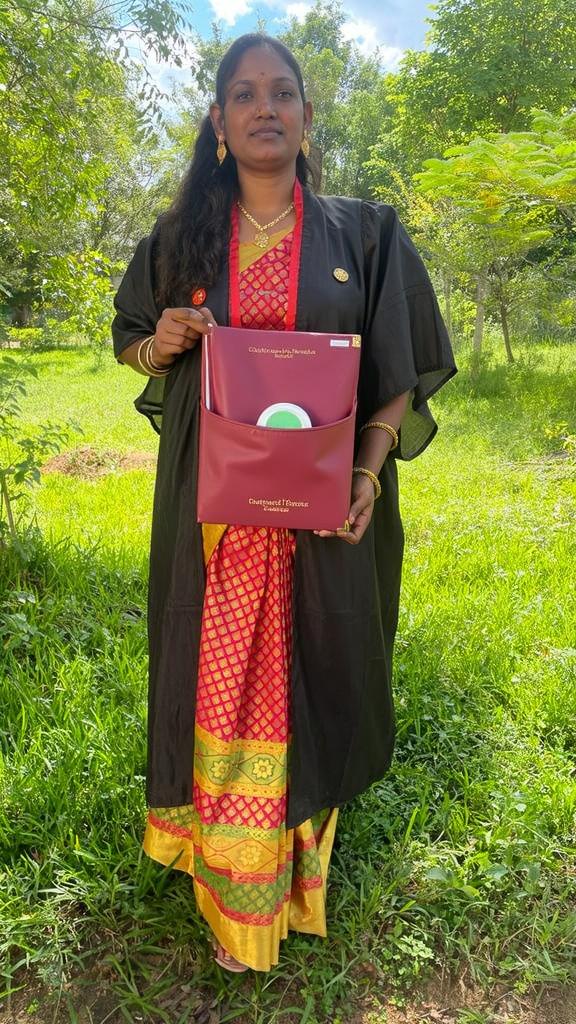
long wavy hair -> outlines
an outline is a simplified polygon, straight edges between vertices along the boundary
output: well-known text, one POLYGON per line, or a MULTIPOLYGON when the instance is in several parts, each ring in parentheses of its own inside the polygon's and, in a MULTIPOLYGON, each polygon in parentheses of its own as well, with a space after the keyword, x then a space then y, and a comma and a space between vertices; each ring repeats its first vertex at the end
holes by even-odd
MULTIPOLYGON (((171 206, 160 218, 156 257, 156 298, 161 306, 190 305, 192 291, 199 286, 207 288, 215 283, 221 271, 228 242, 231 207, 238 195, 238 179, 236 161, 230 151, 220 166, 216 157, 217 141, 210 117, 205 116, 195 144, 192 160, 171 206)), ((295 74, 303 104, 306 100, 301 70, 291 51, 278 40, 263 33, 250 33, 240 37, 229 47, 218 68, 216 79, 216 101, 223 110, 227 87, 244 53, 250 48, 267 46, 274 49, 295 74)), ((308 160, 299 152, 296 163, 296 173, 301 183, 317 188, 319 176, 315 163, 308 160)))

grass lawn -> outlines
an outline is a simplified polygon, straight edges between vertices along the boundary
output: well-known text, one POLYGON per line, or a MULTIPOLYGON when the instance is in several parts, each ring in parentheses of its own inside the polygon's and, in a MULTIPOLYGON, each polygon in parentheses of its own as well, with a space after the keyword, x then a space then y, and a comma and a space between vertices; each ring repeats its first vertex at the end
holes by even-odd
MULTIPOLYGON (((481 1024, 521 1020, 522 1000, 533 1003, 544 985, 571 985, 576 979, 576 562, 575 405, 576 353, 568 347, 532 345, 508 368, 494 357, 474 389, 465 370, 432 402, 441 431, 423 457, 401 467, 402 505, 407 538, 402 607, 396 654, 397 749, 390 774, 341 812, 329 883, 329 938, 323 941, 292 933, 283 947, 281 966, 269 975, 223 976, 212 963, 188 878, 149 862, 139 850, 144 814, 146 648, 145 633, 146 566, 153 486, 152 469, 127 469, 85 479, 72 473, 46 473, 34 495, 34 511, 44 539, 35 541, 27 565, 8 555, 0 559, 0 858, 0 952, 6 1014, 8 990, 28 1021, 146 1021, 259 1024, 393 1024, 405 1019, 481 1024), (448 1017, 400 1016, 407 993, 423 993, 428 977, 461 978, 448 1017), (40 1003, 49 994, 56 1000, 47 1012, 40 1003)), ((69 444, 111 454, 155 453, 158 438, 130 405, 142 381, 112 361, 94 373, 90 354, 50 351, 33 357, 40 376, 30 384, 25 421, 74 419, 83 430, 69 444)), ((531 1021, 575 1024, 575 1016, 537 1014, 531 1021)))

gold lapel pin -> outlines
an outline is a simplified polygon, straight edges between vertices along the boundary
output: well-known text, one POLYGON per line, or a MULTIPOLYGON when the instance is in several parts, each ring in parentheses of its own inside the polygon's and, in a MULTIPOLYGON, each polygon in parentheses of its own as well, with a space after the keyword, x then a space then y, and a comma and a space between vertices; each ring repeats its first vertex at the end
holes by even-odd
POLYGON ((349 278, 349 273, 344 269, 339 267, 335 267, 333 271, 333 277, 338 281, 343 283, 347 282, 349 278))

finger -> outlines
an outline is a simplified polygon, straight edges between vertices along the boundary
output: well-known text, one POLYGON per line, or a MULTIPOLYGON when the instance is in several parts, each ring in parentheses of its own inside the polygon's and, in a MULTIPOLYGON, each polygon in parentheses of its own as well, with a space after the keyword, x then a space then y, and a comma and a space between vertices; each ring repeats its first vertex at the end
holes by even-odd
POLYGON ((338 539, 343 541, 348 544, 352 545, 357 543, 356 539, 351 531, 346 532, 342 532, 337 534, 338 539))
POLYGON ((169 318, 174 321, 182 323, 203 334, 208 333, 215 325, 209 310, 204 309, 203 311, 190 308, 174 309, 169 318))
POLYGON ((199 307, 199 311, 212 326, 217 326, 216 320, 211 311, 208 307, 199 307))
POLYGON ((342 540, 348 542, 348 544, 360 544, 363 537, 366 526, 353 526, 349 534, 342 534, 342 540))
POLYGON ((360 515, 372 507, 374 503, 374 498, 364 496, 357 499, 352 503, 348 517, 350 525, 353 526, 360 515))
POLYGON ((350 534, 350 528, 340 528, 336 531, 320 530, 313 530, 314 534, 324 538, 329 537, 338 537, 342 536, 345 537, 350 534))
POLYGON ((187 351, 193 349, 198 343, 202 336, 199 332, 194 335, 188 335, 182 336, 179 342, 175 342, 170 345, 170 351, 187 351))
MULTIPOLYGON (((186 319, 182 318, 172 322, 177 322, 185 325, 184 331, 194 332, 198 336, 208 334, 213 328, 213 324, 207 321, 202 317, 186 319)), ((174 326, 171 327, 172 331, 174 330, 174 326)))
POLYGON ((341 540, 351 545, 356 545, 360 539, 356 535, 353 529, 351 531, 343 532, 338 534, 341 540))
POLYGON ((176 308, 168 308, 164 310, 164 315, 167 319, 180 320, 185 322, 201 320, 205 320, 214 323, 214 319, 207 307, 202 307, 197 309, 192 307, 178 307, 176 308))
POLYGON ((198 327, 202 321, 190 321, 166 319, 160 322, 156 334, 156 340, 162 343, 168 343, 182 345, 186 339, 189 343, 183 347, 189 347, 194 344, 203 336, 198 327))
POLYGON ((174 354, 191 349, 197 344, 198 340, 202 335, 198 333, 194 335, 185 334, 181 335, 176 334, 157 336, 155 343, 155 350, 162 354, 174 354))
POLYGON ((354 543, 358 543, 364 534, 371 520, 373 511, 373 503, 371 503, 370 507, 359 513, 353 526, 350 532, 350 536, 354 538, 354 543))
POLYGON ((180 323, 178 324, 174 323, 162 330, 156 337, 168 342, 177 343, 180 339, 185 338, 196 341, 201 336, 201 332, 194 328, 180 323))

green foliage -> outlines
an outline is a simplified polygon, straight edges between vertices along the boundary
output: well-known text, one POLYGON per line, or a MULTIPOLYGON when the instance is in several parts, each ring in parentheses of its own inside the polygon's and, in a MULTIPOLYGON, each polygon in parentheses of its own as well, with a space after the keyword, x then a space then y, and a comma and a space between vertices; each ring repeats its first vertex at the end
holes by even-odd
MULTIPOLYGON (((478 138, 466 145, 448 150, 444 159, 425 161, 426 170, 415 176, 422 193, 433 201, 427 209, 427 225, 437 240, 440 225, 444 233, 434 247, 442 256, 444 271, 462 271, 477 282, 477 299, 478 313, 476 321, 475 346, 478 357, 481 353, 486 286, 490 282, 494 296, 498 298, 509 359, 512 360, 507 317, 511 307, 507 286, 520 258, 541 247, 551 239, 553 233, 548 212, 530 202, 522 192, 510 193, 516 187, 512 166, 515 154, 507 136, 501 136, 494 142, 478 138), (501 184, 500 193, 494 180, 498 174, 501 184), (498 161, 494 155, 494 149, 498 149, 498 161)), ((532 154, 532 159, 539 164, 541 156, 537 148, 532 154)), ((523 159, 529 161, 524 152, 523 159)))
POLYGON ((37 371, 28 363, 22 363, 9 356, 4 356, 0 361, 0 548, 9 542, 18 548, 20 542, 15 507, 18 502, 21 506, 28 495, 26 489, 40 481, 40 465, 47 455, 57 452, 68 439, 70 429, 53 423, 44 423, 32 431, 26 430, 21 421, 21 403, 26 394, 26 378, 37 377, 37 371))
POLYGON ((429 31, 427 51, 408 51, 397 75, 391 76, 389 97, 393 105, 393 114, 384 120, 378 150, 380 158, 388 167, 409 175, 418 170, 423 159, 439 156, 450 145, 467 140, 473 135, 522 130, 528 127, 531 110, 536 107, 559 111, 572 105, 574 84, 573 55, 576 48, 576 8, 571 0, 442 0, 435 8, 429 31))
MULTIPOLYGON (((218 23, 212 23, 212 35, 205 39, 197 34, 196 43, 199 53, 199 59, 195 63, 193 70, 194 78, 199 91, 204 101, 210 102, 215 96, 215 84, 217 70, 221 60, 232 41, 223 31, 222 26, 218 23)), ((208 113, 206 105, 204 109, 204 114, 208 113)))
POLYGON ((6 88, 0 99, 0 159, 6 172, 5 188, 1 197, 2 271, 14 296, 14 305, 28 305, 39 297, 44 252, 61 245, 69 223, 81 221, 96 202, 106 174, 106 165, 99 150, 97 136, 106 118, 111 116, 114 93, 121 87, 121 75, 108 54, 90 52, 89 40, 78 30, 61 31, 46 15, 35 22, 24 7, 9 5, 4 49, 0 41, 0 65, 6 88))
POLYGON ((490 225, 504 237, 513 218, 525 220, 529 214, 532 221, 546 223, 547 210, 572 221, 576 220, 576 112, 556 116, 547 111, 535 111, 532 117, 532 130, 498 135, 487 139, 476 137, 466 144, 448 148, 442 160, 432 159, 424 161, 425 170, 414 176, 423 192, 440 197, 447 197, 465 210, 471 224, 490 225))
POLYGON ((313 142, 322 156, 323 190, 329 193, 360 196, 369 195, 364 164, 379 129, 387 104, 384 80, 379 68, 377 56, 370 58, 363 57, 353 42, 343 40, 341 32, 345 17, 341 3, 317 1, 302 22, 292 19, 289 28, 281 37, 295 54, 302 68, 307 94, 314 107, 313 142))
MULTIPOLYGON (((110 14, 111 8, 82 3, 73 9, 62 0, 56 0, 37 12, 24 0, 6 0, 0 37, 0 163, 5 174, 0 189, 0 281, 5 294, 9 295, 14 323, 28 327, 34 309, 42 305, 42 284, 47 259, 84 250, 99 250, 115 259, 126 255, 127 216, 122 224, 113 214, 117 208, 120 218, 130 204, 130 220, 136 221, 145 192, 142 162, 136 159, 144 141, 155 139, 150 121, 159 117, 158 91, 148 79, 141 87, 139 100, 133 97, 133 81, 145 71, 137 70, 126 49, 124 32, 110 14)), ((121 15, 133 21, 132 38, 145 31, 148 49, 160 56, 181 59, 184 18, 179 4, 147 0, 125 4, 121 15)), ((142 234, 142 220, 148 227, 151 202, 146 201, 143 219, 133 227, 136 234, 142 234)))
POLYGON ((40 328, 11 327, 7 329, 6 336, 10 346, 14 344, 21 349, 39 349, 43 347, 44 341, 44 331, 40 328))
MULTIPOLYGON (((98 362, 109 345, 110 325, 113 314, 111 277, 113 266, 97 252, 85 251, 79 254, 54 257, 49 261, 43 283, 43 296, 45 306, 57 308, 66 322, 65 333, 83 337, 96 354, 98 362)), ((55 322, 52 332, 48 326, 47 340, 54 342, 57 338, 60 325, 55 322)))
MULTIPOLYGON (((422 171, 414 175, 414 187, 396 176, 404 207, 417 239, 434 262, 445 281, 475 285, 477 306, 474 343, 479 356, 481 351, 484 311, 490 301, 501 322, 509 360, 513 359, 508 320, 518 307, 522 289, 519 282, 527 275, 524 262, 528 254, 537 261, 541 254, 548 253, 548 269, 566 258, 562 254, 570 242, 572 225, 576 217, 576 114, 555 115, 544 111, 534 111, 531 131, 494 135, 489 138, 474 137, 471 141, 448 149, 443 158, 426 160, 422 171)), ((370 165, 373 174, 378 172, 379 157, 374 153, 370 165)))
POLYGON ((307 52, 311 54, 321 54, 326 51, 330 51, 341 60, 345 60, 351 55, 352 49, 351 44, 344 41, 341 30, 346 19, 342 4, 339 0, 316 0, 312 8, 306 12, 304 19, 300 22, 296 17, 291 18, 288 30, 283 34, 282 38, 286 45, 294 52, 307 52))
MULTIPOLYGON (((574 260, 558 259, 553 252, 549 257, 532 262, 522 261, 509 276, 505 283, 506 302, 515 337, 528 343, 532 340, 554 339, 570 343, 576 339, 576 293, 572 287, 574 279, 574 260)), ((487 315, 497 320, 499 316, 497 289, 494 289, 487 302, 487 315)))

